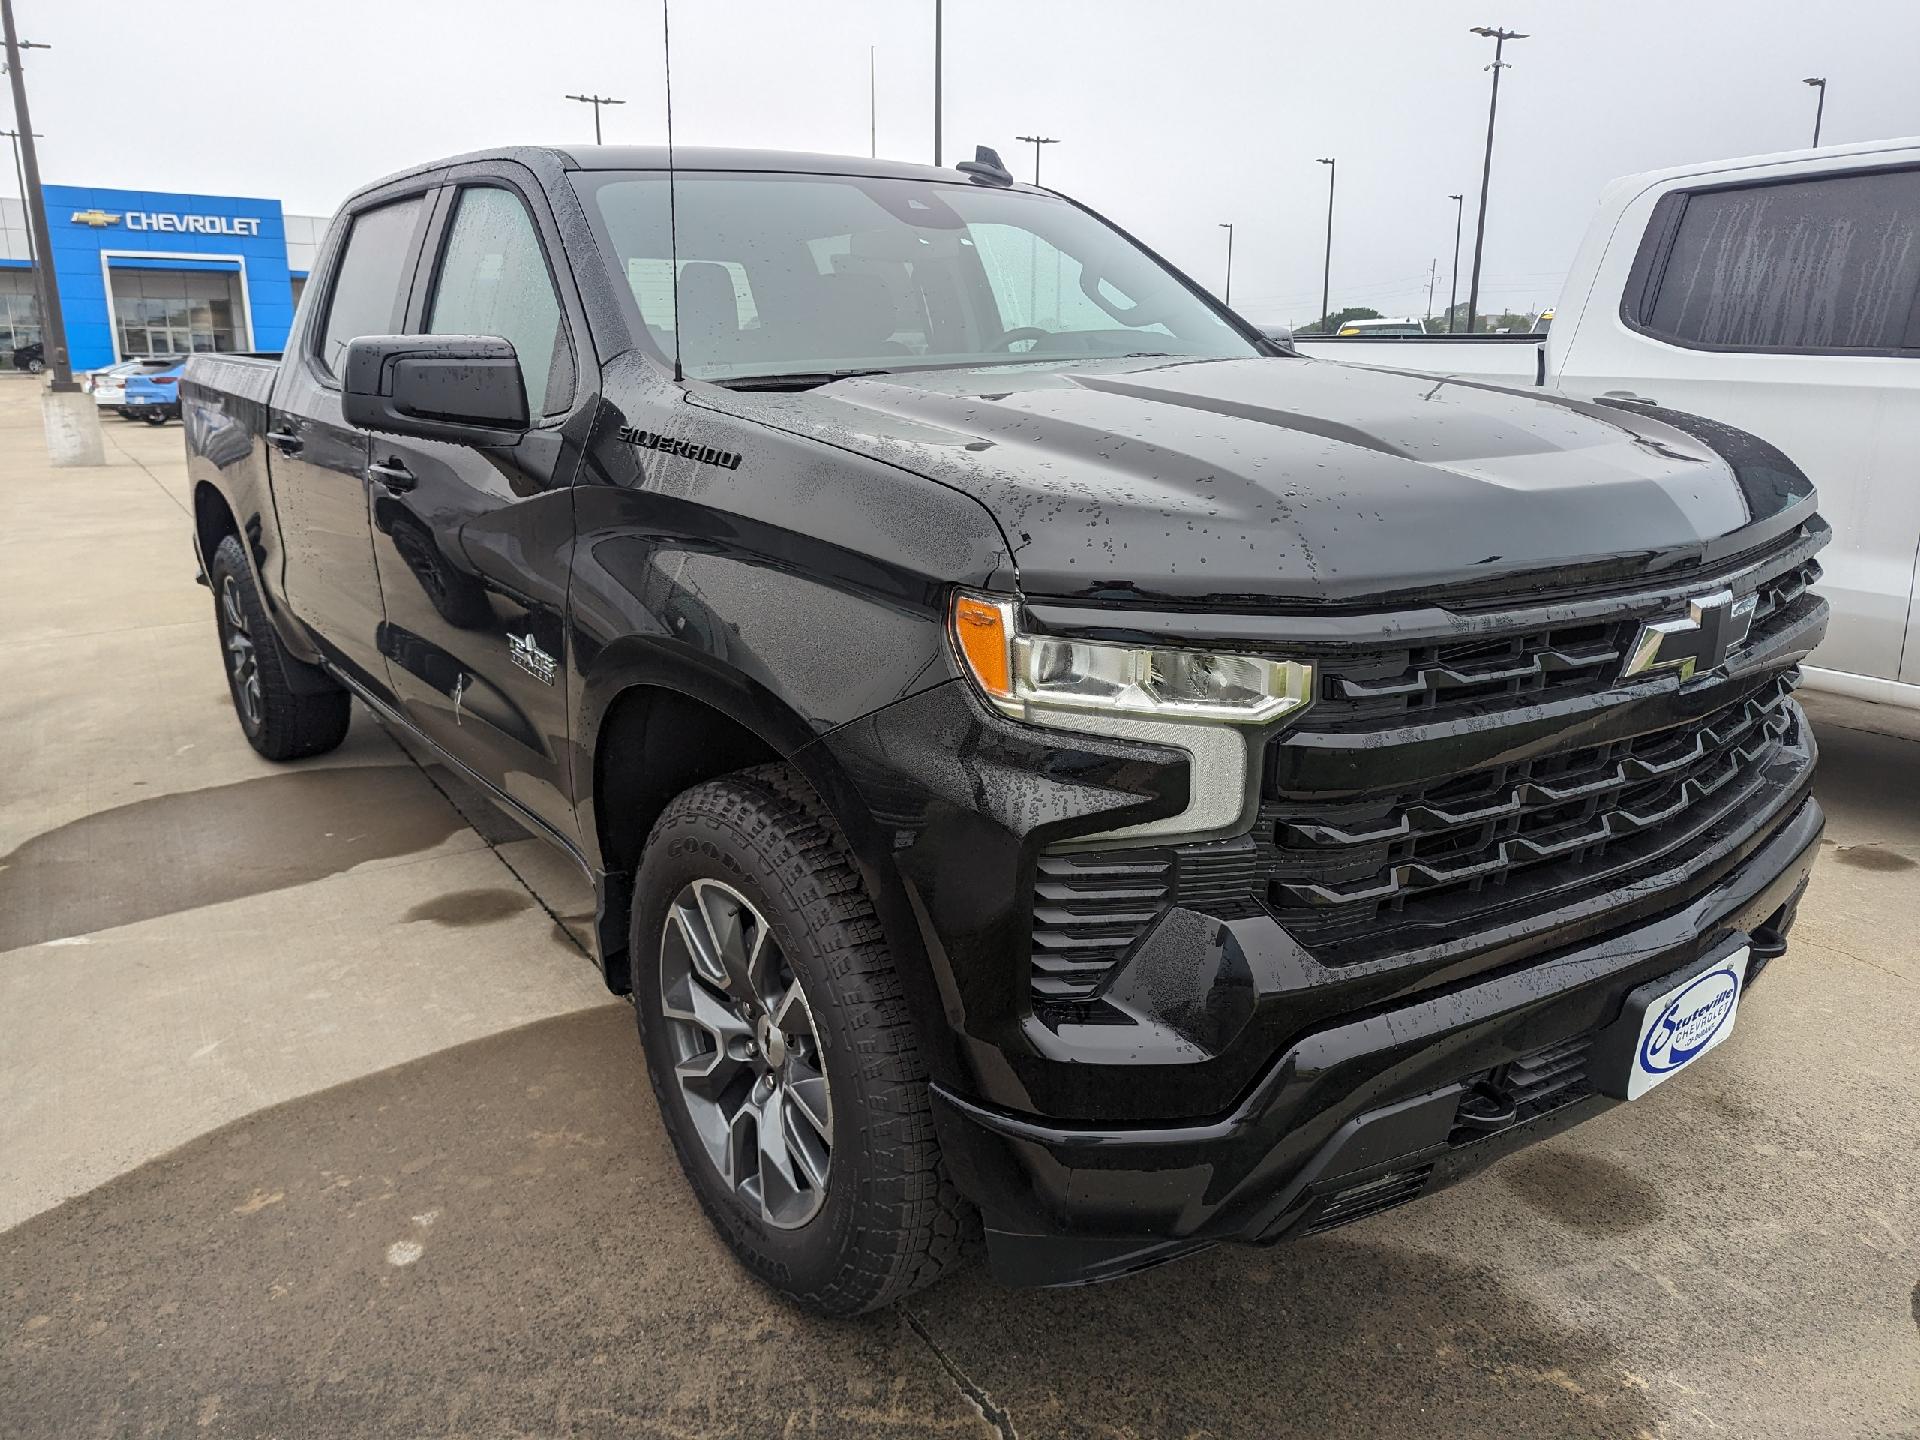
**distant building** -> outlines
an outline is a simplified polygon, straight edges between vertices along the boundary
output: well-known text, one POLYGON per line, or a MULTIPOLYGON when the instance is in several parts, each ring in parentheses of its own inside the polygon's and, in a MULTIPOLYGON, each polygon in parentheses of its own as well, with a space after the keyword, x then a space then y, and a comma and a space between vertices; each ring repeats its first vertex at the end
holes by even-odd
MULTIPOLYGON (((72 368, 87 371, 134 355, 214 351, 278 350, 282 347, 330 217, 285 215, 278 200, 46 185, 43 190, 72 368)), ((0 346, 11 347, 43 339, 23 205, 17 199, 0 200, 0 346)))

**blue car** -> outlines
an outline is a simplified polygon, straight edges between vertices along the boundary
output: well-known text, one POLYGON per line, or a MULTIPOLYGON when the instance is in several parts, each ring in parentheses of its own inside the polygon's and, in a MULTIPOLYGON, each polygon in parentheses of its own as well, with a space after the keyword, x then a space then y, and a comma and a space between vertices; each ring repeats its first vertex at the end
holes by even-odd
POLYGON ((184 360, 156 373, 127 376, 122 409, 132 418, 140 418, 153 425, 163 425, 169 419, 177 419, 180 415, 179 383, 185 364, 184 360))

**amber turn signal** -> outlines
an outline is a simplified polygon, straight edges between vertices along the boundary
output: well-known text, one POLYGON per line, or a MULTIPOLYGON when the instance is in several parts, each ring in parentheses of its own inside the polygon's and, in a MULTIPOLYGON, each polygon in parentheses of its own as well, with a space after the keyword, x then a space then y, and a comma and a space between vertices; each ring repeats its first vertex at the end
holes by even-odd
POLYGON ((1012 628, 1008 604, 961 594, 955 596, 952 608, 952 627, 956 648, 979 685, 988 695, 998 699, 1011 699, 1013 692, 1010 651, 1012 628))

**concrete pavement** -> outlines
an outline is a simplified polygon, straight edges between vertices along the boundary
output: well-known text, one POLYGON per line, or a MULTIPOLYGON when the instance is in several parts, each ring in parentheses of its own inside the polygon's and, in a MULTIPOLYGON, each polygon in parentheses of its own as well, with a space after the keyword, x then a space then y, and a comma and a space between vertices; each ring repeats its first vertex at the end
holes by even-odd
POLYGON ((577 871, 360 716, 339 753, 289 768, 258 761, 231 720, 205 593, 191 582, 180 431, 107 422, 109 466, 96 472, 46 468, 30 381, 0 379, 0 667, 0 1219, 0 1408, 6 1435, 759 1435, 1800 1437, 1920 1435, 1920 1042, 1920 723, 1898 711, 1813 699, 1831 830, 1789 954, 1770 968, 1732 1038, 1690 1076, 1416 1206, 1289 1248, 1221 1251, 1117 1285, 1076 1292, 1006 1293, 970 1270, 891 1314, 835 1325, 800 1316, 746 1281, 709 1234, 673 1164, 641 1072, 627 1008, 610 1002, 577 941, 590 900, 577 871))

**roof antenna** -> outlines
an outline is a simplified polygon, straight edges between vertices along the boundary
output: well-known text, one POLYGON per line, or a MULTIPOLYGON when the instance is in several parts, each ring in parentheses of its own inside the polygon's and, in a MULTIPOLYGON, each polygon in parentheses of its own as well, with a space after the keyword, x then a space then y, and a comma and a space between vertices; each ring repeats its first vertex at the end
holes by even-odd
POLYGON ((674 169, 673 114, 671 84, 671 41, 670 18, 671 0, 662 0, 663 34, 665 77, 667 158, 669 193, 670 270, 674 323, 673 379, 677 384, 684 380, 681 355, 681 338, 683 331, 678 289, 679 271, 677 249, 677 211, 674 169))

